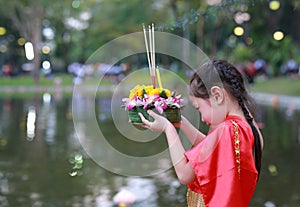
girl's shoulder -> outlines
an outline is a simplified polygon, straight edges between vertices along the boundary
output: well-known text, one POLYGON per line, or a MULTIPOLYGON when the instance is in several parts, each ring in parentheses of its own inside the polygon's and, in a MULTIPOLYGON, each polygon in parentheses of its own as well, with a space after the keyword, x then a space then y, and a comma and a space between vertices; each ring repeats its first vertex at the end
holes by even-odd
POLYGON ((252 132, 251 129, 251 128, 247 121, 242 117, 235 115, 230 115, 226 117, 225 121, 221 123, 216 126, 209 132, 207 136, 210 137, 231 137, 233 134, 235 130, 244 131, 248 133, 252 132))
POLYGON ((234 128, 236 127, 248 130, 248 129, 252 129, 251 128, 247 121, 242 117, 235 115, 228 115, 225 120, 224 125, 225 127, 234 128))
POLYGON ((233 126, 233 123, 237 123, 239 125, 243 125, 247 124, 247 121, 243 118, 237 115, 228 115, 223 122, 222 122, 215 126, 210 129, 210 133, 211 132, 217 131, 221 129, 222 131, 225 128, 229 128, 233 126))
POLYGON ((231 115, 226 118, 224 126, 225 130, 223 128, 223 131, 227 131, 227 137, 232 141, 233 139, 231 138, 236 136, 234 135, 237 134, 238 138, 244 141, 242 142, 245 143, 249 143, 249 144, 253 143, 254 139, 253 133, 251 127, 247 121, 243 118, 239 116, 233 116, 231 115))

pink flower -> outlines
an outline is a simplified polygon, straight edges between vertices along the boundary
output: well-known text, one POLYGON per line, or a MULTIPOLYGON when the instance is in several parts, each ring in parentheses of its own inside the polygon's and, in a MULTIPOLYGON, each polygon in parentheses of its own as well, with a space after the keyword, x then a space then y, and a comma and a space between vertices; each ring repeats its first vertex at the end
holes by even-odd
POLYGON ((151 96, 149 96, 146 94, 145 93, 143 100, 142 99, 143 103, 143 105, 142 103, 144 109, 146 109, 150 106, 148 105, 153 105, 153 103, 157 103, 156 102, 160 97, 159 95, 155 94, 151 96))
POLYGON ((159 100, 161 101, 156 101, 154 104, 156 110, 161 114, 163 113, 163 112, 167 107, 167 105, 164 100, 159 100))
POLYGON ((130 101, 130 99, 129 98, 125 98, 121 100, 123 101, 125 105, 125 109, 130 110, 132 110, 136 105, 137 107, 137 103, 135 99, 134 101, 134 99, 130 101))
POLYGON ((154 94, 149 96, 148 94, 144 94, 143 97, 137 96, 133 97, 131 100, 128 98, 124 98, 122 99, 125 110, 131 110, 135 108, 136 107, 142 107, 146 109, 153 107, 161 114, 169 107, 176 108, 181 108, 183 103, 183 99, 181 99, 181 95, 180 94, 176 95, 172 95, 171 97, 165 98, 161 97, 157 94, 154 94))

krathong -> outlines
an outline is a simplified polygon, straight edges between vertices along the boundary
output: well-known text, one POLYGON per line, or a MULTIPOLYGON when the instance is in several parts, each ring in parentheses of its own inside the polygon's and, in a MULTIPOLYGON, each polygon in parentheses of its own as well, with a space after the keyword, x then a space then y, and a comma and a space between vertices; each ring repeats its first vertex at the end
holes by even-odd
MULTIPOLYGON (((183 105, 183 100, 180 94, 176 94, 175 92, 171 92, 170 90, 161 88, 155 88, 151 85, 136 85, 130 92, 129 98, 123 98, 123 107, 131 113, 128 114, 133 115, 136 113, 141 112, 146 118, 150 118, 145 112, 150 109, 151 110, 156 110, 160 114, 165 114, 168 119, 171 112, 179 113, 183 105)), ((180 121, 179 114, 176 119, 169 119, 170 121, 175 122, 180 121)), ((136 121, 139 122, 139 117, 130 117, 130 122, 137 122, 131 119, 133 118, 138 120, 136 121)))
POLYGON ((153 23, 151 28, 150 25, 148 29, 150 46, 148 48, 148 40, 146 30, 144 26, 143 27, 147 56, 152 85, 137 85, 131 90, 128 98, 123 98, 122 100, 124 109, 128 111, 129 115, 129 121, 133 123, 142 123, 138 113, 142 113, 145 118, 151 121, 153 119, 149 114, 148 116, 147 110, 154 110, 160 114, 164 116, 172 122, 179 122, 181 119, 181 110, 183 106, 183 99, 181 98, 181 94, 177 94, 173 90, 172 93, 169 89, 163 88, 162 83, 160 76, 159 69, 155 65, 155 52, 154 29, 153 23), (156 87, 156 79, 157 79, 159 87, 156 87))

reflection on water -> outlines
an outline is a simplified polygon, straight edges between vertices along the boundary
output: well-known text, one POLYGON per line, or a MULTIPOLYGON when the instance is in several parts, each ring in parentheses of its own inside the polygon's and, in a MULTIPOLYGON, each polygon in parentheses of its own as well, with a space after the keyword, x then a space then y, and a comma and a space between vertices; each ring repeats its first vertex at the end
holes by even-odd
POLYGON ((35 129, 36 115, 36 111, 34 106, 30 106, 28 109, 27 120, 27 126, 26 124, 27 132, 27 139, 30 141, 32 141, 35 136, 35 129))
MULTIPOLYGON (((155 207, 184 206, 186 188, 180 184, 176 178, 172 169, 163 172, 152 176, 142 177, 128 177, 115 174, 106 170, 95 163, 85 151, 77 138, 72 117, 72 98, 56 98, 49 94, 38 94, 34 97, 29 99, 19 98, 0 98, 0 207, 31 206, 85 206, 108 207, 117 206, 113 201, 114 196, 120 191, 125 190, 133 194, 135 201, 131 206, 136 207, 140 206, 155 207)), ((299 163, 300 151, 300 113, 293 108, 281 109, 273 109, 269 107, 261 107, 260 112, 262 122, 264 126, 263 131, 265 138, 265 147, 262 174, 256 191, 251 206, 282 206, 291 207, 300 205, 300 167, 299 163)), ((95 102, 95 111, 101 128, 110 139, 109 143, 125 153, 131 153, 135 156, 151 155, 166 149, 165 140, 161 138, 140 144, 130 140, 125 140, 118 127, 114 126, 114 120, 111 116, 111 98, 99 97, 95 102)), ((90 101, 82 97, 76 97, 79 105, 77 105, 83 116, 86 112, 86 101, 90 101)), ((168 158, 159 160, 157 165, 166 166, 170 164, 168 158)), ((87 133, 80 130, 76 132, 87 133)))

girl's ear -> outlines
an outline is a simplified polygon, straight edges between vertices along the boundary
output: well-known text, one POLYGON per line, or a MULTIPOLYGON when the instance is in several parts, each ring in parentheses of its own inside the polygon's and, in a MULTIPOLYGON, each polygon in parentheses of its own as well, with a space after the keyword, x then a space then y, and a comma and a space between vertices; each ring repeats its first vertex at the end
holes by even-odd
POLYGON ((224 94, 225 96, 223 89, 218 86, 213 86, 211 89, 211 96, 213 99, 217 104, 221 104, 222 103, 224 99, 224 94))

